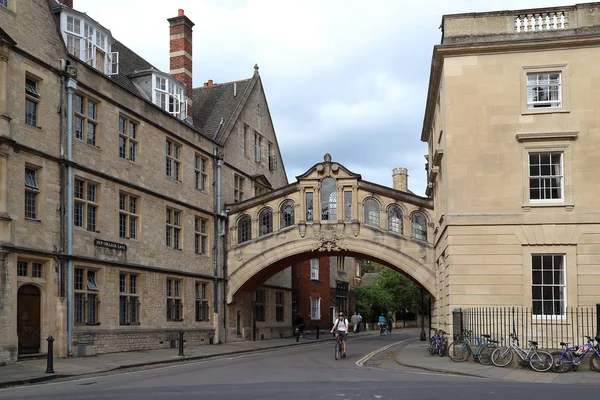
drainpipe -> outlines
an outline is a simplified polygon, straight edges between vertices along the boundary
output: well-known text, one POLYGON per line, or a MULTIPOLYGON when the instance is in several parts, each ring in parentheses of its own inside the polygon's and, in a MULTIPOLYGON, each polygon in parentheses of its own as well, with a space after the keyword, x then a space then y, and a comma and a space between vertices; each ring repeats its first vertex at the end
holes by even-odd
POLYGON ((66 82, 67 94, 67 158, 68 162, 67 167, 67 191, 66 195, 67 199, 67 219, 66 223, 67 231, 67 256, 68 260, 67 269, 67 320, 68 342, 68 355, 72 357, 73 353, 72 343, 73 341, 73 264, 72 256, 73 252, 73 182, 72 153, 72 139, 73 133, 72 129, 73 123, 73 94, 77 87, 77 82, 72 77, 68 77, 66 82))
POLYGON ((223 342, 225 338, 223 319, 224 315, 221 304, 222 302, 222 284, 221 280, 222 276, 222 239, 223 231, 222 227, 221 194, 221 169, 224 163, 222 154, 215 148, 217 164, 216 173, 216 209, 217 221, 215 228, 217 232, 215 264, 215 309, 217 313, 218 322, 217 326, 219 334, 219 342, 223 342))

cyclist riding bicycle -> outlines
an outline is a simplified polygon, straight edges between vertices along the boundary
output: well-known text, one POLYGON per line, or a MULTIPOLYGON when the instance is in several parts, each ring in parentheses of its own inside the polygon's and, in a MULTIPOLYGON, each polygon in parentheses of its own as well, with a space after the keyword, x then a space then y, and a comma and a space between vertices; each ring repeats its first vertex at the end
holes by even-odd
POLYGON ((386 327, 387 323, 387 321, 385 316, 383 313, 379 316, 378 325, 380 328, 380 330, 382 330, 386 327))
POLYGON ((348 320, 344 317, 344 313, 340 311, 339 317, 334 324, 334 326, 331 330, 331 333, 336 332, 336 341, 339 335, 341 339, 343 344, 343 352, 342 357, 346 357, 347 338, 348 334, 348 320))

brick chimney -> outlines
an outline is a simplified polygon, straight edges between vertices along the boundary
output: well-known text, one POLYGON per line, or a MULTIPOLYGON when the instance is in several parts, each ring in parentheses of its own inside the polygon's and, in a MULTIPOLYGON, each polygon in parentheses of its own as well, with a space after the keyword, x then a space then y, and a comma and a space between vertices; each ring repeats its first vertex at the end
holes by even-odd
POLYGON ((60 3, 70 8, 73 8, 73 0, 58 0, 60 3))
POLYGON ((168 21, 170 25, 170 74, 172 75, 182 83, 186 85, 186 98, 188 105, 186 112, 187 119, 192 121, 192 30, 194 23, 184 15, 184 10, 179 8, 177 17, 169 18, 168 21))
POLYGON ((396 190, 404 191, 404 192, 408 191, 408 170, 405 168, 394 168, 392 173, 393 181, 393 188, 396 190))

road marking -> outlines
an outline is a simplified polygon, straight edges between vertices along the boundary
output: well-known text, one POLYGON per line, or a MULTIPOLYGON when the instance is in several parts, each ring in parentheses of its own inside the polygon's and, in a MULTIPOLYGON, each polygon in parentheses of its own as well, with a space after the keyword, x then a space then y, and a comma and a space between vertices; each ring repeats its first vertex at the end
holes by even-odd
POLYGON ((368 354, 356 362, 356 365, 360 367, 364 367, 364 363, 377 354, 387 350, 392 347, 399 345, 406 342, 414 340, 414 338, 412 338, 390 344, 383 347, 368 354))

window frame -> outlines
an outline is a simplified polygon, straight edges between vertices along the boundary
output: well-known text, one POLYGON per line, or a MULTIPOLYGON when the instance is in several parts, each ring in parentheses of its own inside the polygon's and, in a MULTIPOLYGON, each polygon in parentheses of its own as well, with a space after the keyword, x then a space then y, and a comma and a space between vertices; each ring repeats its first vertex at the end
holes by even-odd
POLYGON ((273 233, 273 211, 267 208, 262 210, 259 214, 259 237, 265 236, 273 233))
MULTIPOLYGON (((564 202, 565 191, 564 188, 564 152, 528 152, 528 160, 529 200, 532 203, 560 203, 564 202), (560 183, 559 191, 560 191, 559 197, 555 198, 544 198, 532 199, 532 181, 537 179, 538 183, 548 180, 552 181, 558 179, 560 183), (551 170, 553 165, 558 165, 560 170, 560 174, 542 175, 541 169, 542 170, 544 166, 549 166, 551 170), (539 175, 531 175, 531 170, 534 166, 531 162, 531 157, 537 155, 540 159, 538 166, 540 170, 539 175), (545 155, 550 157, 550 164, 543 164, 541 158, 545 155), (557 155, 560 157, 559 164, 553 164, 553 156, 557 155)), ((543 194, 545 191, 541 185, 536 188, 539 194, 543 194)))
POLYGON ((139 223, 138 222, 140 217, 139 212, 140 197, 124 192, 119 191, 119 238, 124 239, 131 239, 136 240, 138 236, 139 223), (125 209, 122 208, 122 202, 123 196, 125 199, 125 209), (125 221, 124 231, 122 231, 122 217, 125 221), (136 225, 132 231, 132 221, 136 225))
POLYGON ((96 148, 100 148, 97 144, 99 120, 98 121, 99 107, 99 101, 82 92, 76 92, 73 96, 73 135, 76 139, 96 148), (77 98, 81 99, 81 107, 78 111, 75 106, 77 98), (77 125, 77 120, 81 120, 81 133, 76 129, 77 125), (90 102, 93 106, 92 110, 90 110, 90 102), (89 128, 93 126, 93 130, 89 128), (89 131, 93 131, 92 135, 89 131))
POLYGON ((196 281, 195 284, 195 320, 198 322, 205 322, 210 320, 209 311, 209 304, 207 296, 208 288, 208 282, 196 281))
POLYGON ((338 216, 337 213, 337 182, 335 178, 331 177, 325 177, 321 182, 320 200, 321 208, 321 216, 320 220, 325 221, 337 221, 338 216), (326 182, 333 182, 333 191, 329 188, 325 189, 326 182))
POLYGON ((243 201, 244 194, 245 178, 242 176, 236 173, 234 173, 234 202, 239 202, 243 201))
POLYGON ((559 64, 532 66, 523 66, 521 69, 521 114, 538 114, 551 113, 570 112, 570 97, 569 66, 565 62, 564 64, 559 64), (561 107, 541 107, 529 108, 528 95, 528 75, 535 74, 548 74, 550 73, 560 73, 560 77, 561 81, 560 86, 561 107))
POLYGON ((313 281, 319 281, 320 271, 320 259, 318 258, 312 258, 314 259, 310 259, 309 263, 310 267, 310 279, 313 281))
POLYGON ((388 222, 388 231, 397 234, 404 235, 404 211, 401 207, 396 204, 391 204, 393 205, 388 206, 387 212, 388 222), (392 220, 393 216, 392 210, 397 210, 399 213, 399 218, 396 214, 396 216, 399 222, 399 231, 394 229, 393 230, 394 221, 392 220))
POLYGON ((119 145, 118 152, 119 158, 135 163, 137 158, 137 152, 139 141, 137 134, 139 130, 139 123, 126 116, 121 114, 119 117, 119 145))
POLYGON ((165 243, 167 247, 176 250, 183 251, 183 246, 182 240, 183 234, 182 232, 183 228, 183 211, 172 207, 166 206, 165 221, 166 226, 165 235, 165 243))
POLYGON ((416 211, 411 214, 411 238, 422 241, 427 242, 428 238, 428 228, 427 226, 428 222, 427 215, 420 211, 416 211), (419 232, 416 231, 416 225, 415 220, 418 216, 422 217, 424 221, 424 225, 422 230, 420 232, 424 237, 419 236, 419 232))
POLYGON ((243 215, 238 219, 237 228, 237 233, 238 237, 237 243, 240 244, 248 242, 252 240, 252 221, 250 215, 243 215))
POLYGON ((523 198, 522 209, 527 212, 533 208, 548 207, 565 207, 567 211, 573 210, 574 204, 573 182, 572 149, 572 140, 567 137, 550 137, 554 135, 534 134, 530 137, 516 137, 519 141, 523 142, 522 147, 523 156, 522 159, 522 174, 523 178, 522 187, 523 198), (556 153, 558 152, 562 153, 563 182, 562 186, 563 198, 559 200, 530 200, 529 153, 556 153))
POLYGON ((254 161, 258 163, 262 163, 262 136, 256 131, 254 131, 254 161))
POLYGON ((197 153, 195 153, 194 158, 195 185, 196 189, 206 193, 208 175, 207 171, 208 159, 204 157, 197 153))
POLYGON ((39 87, 42 80, 29 74, 25 74, 25 113, 24 120, 25 124, 36 128, 40 128, 38 117, 40 116, 39 107, 41 100, 40 90, 39 87), (30 104, 32 108, 29 110, 30 104))
POLYGON ((173 322, 179 322, 183 321, 184 317, 183 302, 183 298, 182 293, 184 292, 183 287, 183 280, 176 278, 170 278, 170 277, 166 279, 166 320, 173 322))
POLYGON ((1 6, 7 9, 11 9, 9 7, 9 0, 0 0, 0 6, 1 6))
POLYGON ((24 219, 32 221, 40 221, 39 214, 38 199, 40 192, 40 186, 38 182, 38 172, 41 168, 34 167, 27 164, 25 165, 24 200, 24 219), (28 179, 28 171, 33 171, 33 177, 28 179), (28 216, 28 208, 30 209, 29 213, 33 212, 28 216), (27 196, 34 196, 31 198, 27 196), (33 182, 27 182, 31 180, 33 182))
POLYGON ((202 255, 207 255, 208 241, 208 230, 207 232, 208 221, 207 219, 196 215, 194 222, 195 240, 195 254, 202 255))
POLYGON ((374 198, 370 197, 370 198, 365 199, 363 206, 364 212, 364 225, 376 228, 381 228, 381 207, 378 201, 374 198), (372 210, 369 208, 373 208, 372 210))
POLYGON ((78 326, 87 325, 91 325, 95 326, 100 325, 100 286, 98 282, 99 269, 91 268, 84 266, 77 265, 74 269, 73 289, 74 295, 73 318, 73 323, 78 326), (78 271, 82 271, 82 276, 81 287, 78 286, 78 271), (83 301, 83 305, 80 303, 77 301, 83 301), (92 301, 90 303, 90 297, 92 297, 92 301), (85 282, 83 279, 85 276, 85 282))
POLYGON ((257 322, 266 322, 266 289, 257 289, 254 293, 254 315, 257 322))
POLYGON ((73 201, 74 211, 73 223, 75 227, 86 229, 89 232, 100 233, 97 229, 97 223, 100 219, 98 218, 99 212, 99 202, 98 198, 100 191, 100 185, 97 183, 84 178, 76 177, 74 179, 74 197, 73 201), (78 205, 81 205, 83 211, 82 214, 81 225, 77 225, 76 212, 78 205), (77 192, 78 182, 83 182, 82 191, 82 195, 85 197, 77 197, 77 192), (90 200, 90 186, 94 186, 94 200, 90 200), (93 221, 90 221, 90 211, 94 209, 94 217, 93 221))
POLYGON ((141 308, 140 295, 138 290, 139 284, 139 279, 140 275, 122 271, 119 274, 119 325, 140 325, 140 306, 141 308), (125 285, 123 286, 122 278, 125 277, 125 285))
POLYGON ((285 319, 284 309, 285 299, 285 292, 281 291, 276 291, 275 294, 275 321, 278 322, 283 322, 285 319))
POLYGON ((171 179, 177 182, 181 182, 181 157, 182 145, 168 138, 167 137, 165 150, 166 158, 165 171, 167 178, 171 179))
POLYGON ((293 200, 285 200, 280 207, 280 229, 284 229, 291 226, 295 226, 295 204, 293 200))
POLYGON ((531 294, 532 316, 535 318, 562 318, 566 317, 567 303, 567 285, 566 254, 562 253, 540 253, 536 252, 531 254, 531 294), (556 257, 561 257, 562 266, 559 273, 562 277, 563 283, 558 285, 554 283, 558 269, 550 268, 552 279, 552 284, 544 284, 544 259, 551 256, 551 262, 553 268, 556 257), (549 301, 562 303, 560 314, 546 314, 544 311, 544 303, 549 301), (538 269, 533 267, 537 264, 533 259, 539 257, 540 283, 536 283, 534 278, 538 269), (555 288, 562 289, 562 298, 556 300, 555 295, 555 288), (549 300, 544 297, 545 288, 550 287, 552 292, 549 300), (536 313, 534 304, 540 301, 542 305, 541 313, 536 313), (539 286, 540 289, 540 299, 534 298, 534 293, 539 286))
POLYGON ((310 297, 310 308, 311 306, 310 316, 311 320, 316 321, 322 320, 321 319, 321 297, 310 297), (312 304, 314 300, 316 304, 312 304), (316 310, 316 315, 315 313, 316 310))
POLYGON ((40 261, 30 260, 17 259, 17 279, 22 279, 26 278, 35 279, 45 279, 44 272, 44 262, 40 261), (38 273, 33 271, 39 271, 39 276, 38 273))

